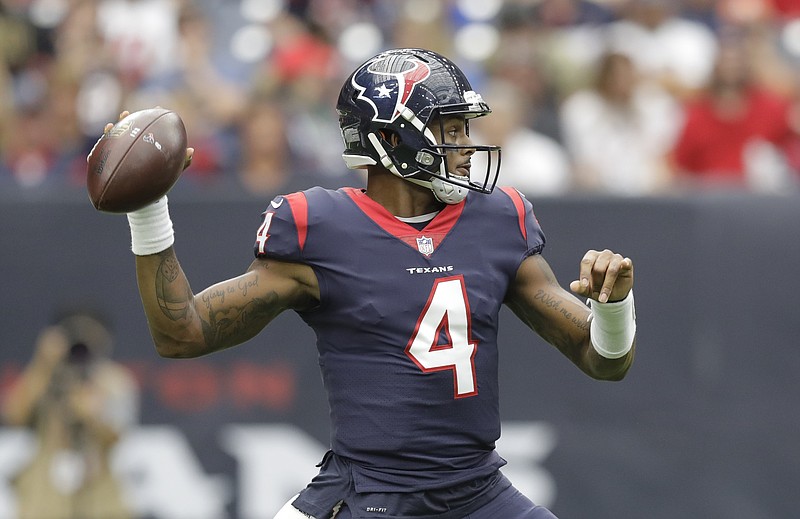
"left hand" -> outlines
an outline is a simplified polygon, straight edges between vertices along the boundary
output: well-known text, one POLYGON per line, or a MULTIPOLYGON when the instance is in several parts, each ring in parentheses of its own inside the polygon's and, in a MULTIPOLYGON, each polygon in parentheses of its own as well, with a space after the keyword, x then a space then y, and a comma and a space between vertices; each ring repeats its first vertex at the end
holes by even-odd
POLYGON ((606 249, 602 251, 589 250, 584 256, 580 264, 579 278, 570 283, 570 289, 577 295, 590 298, 602 303, 620 301, 626 297, 632 288, 633 282, 633 264, 631 259, 606 249))

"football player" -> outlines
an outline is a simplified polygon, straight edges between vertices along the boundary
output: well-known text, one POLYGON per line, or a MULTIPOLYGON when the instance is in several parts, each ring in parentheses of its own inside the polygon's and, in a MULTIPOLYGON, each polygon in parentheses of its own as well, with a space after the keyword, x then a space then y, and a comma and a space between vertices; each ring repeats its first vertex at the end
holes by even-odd
POLYGON ((141 297, 156 349, 163 357, 195 357, 228 348, 253 338, 281 312, 293 309, 315 331, 321 368, 330 407, 332 440, 317 477, 278 512, 277 518, 395 518, 418 517, 490 519, 553 518, 553 513, 519 493, 500 471, 505 462, 494 448, 501 431, 498 404, 498 320, 503 304, 590 377, 603 380, 621 380, 632 364, 635 334, 632 260, 611 251, 588 251, 580 261, 570 292, 560 285, 542 254, 546 241, 529 201, 513 188, 495 188, 501 159, 499 147, 475 145, 468 136, 471 120, 491 113, 488 104, 473 90, 463 72, 448 58, 423 49, 396 49, 376 55, 357 68, 343 84, 337 106, 347 167, 367 169, 367 189, 309 190, 276 197, 267 206, 255 240, 255 259, 246 273, 194 294, 173 249, 174 237, 166 198, 128 215, 141 297), (487 154, 486 171, 472 171, 471 158, 479 153, 487 154))

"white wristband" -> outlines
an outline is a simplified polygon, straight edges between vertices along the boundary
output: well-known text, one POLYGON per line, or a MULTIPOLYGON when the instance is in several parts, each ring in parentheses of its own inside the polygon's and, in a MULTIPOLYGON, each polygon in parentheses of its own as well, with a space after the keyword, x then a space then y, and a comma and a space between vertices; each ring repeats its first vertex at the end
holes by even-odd
POLYGON ((617 359, 627 354, 632 348, 636 330, 634 298, 632 289, 624 300, 611 303, 601 303, 594 300, 588 301, 591 307, 590 324, 590 337, 592 345, 599 355, 611 359, 617 359))
POLYGON ((174 242, 173 226, 169 214, 167 197, 163 195, 161 199, 141 209, 128 213, 127 216, 131 232, 131 249, 135 255, 149 255, 158 253, 170 247, 174 242))

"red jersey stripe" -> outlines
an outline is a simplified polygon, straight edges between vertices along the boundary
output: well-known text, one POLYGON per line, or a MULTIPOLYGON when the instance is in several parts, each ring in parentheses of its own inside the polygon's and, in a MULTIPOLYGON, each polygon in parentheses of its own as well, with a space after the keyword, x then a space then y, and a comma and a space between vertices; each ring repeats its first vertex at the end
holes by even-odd
POLYGON ((525 209, 521 194, 514 188, 510 187, 501 187, 500 189, 510 197, 517 212, 520 230, 527 242, 527 231, 525 223, 525 209))
POLYGON ((299 248, 301 252, 305 245, 308 227, 308 203, 304 193, 300 192, 296 192, 285 196, 285 199, 289 205, 294 219, 297 231, 299 248))

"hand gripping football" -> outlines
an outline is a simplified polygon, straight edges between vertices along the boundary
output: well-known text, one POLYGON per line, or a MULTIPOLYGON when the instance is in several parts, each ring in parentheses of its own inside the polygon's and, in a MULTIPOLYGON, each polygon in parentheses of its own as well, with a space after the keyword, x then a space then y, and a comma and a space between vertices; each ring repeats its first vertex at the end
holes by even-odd
POLYGON ((165 195, 180 177, 185 165, 187 141, 185 125, 177 113, 163 108, 152 108, 131 113, 118 122, 98 140, 87 159, 87 186, 90 200, 97 210, 113 213, 127 213, 143 207, 165 195))

